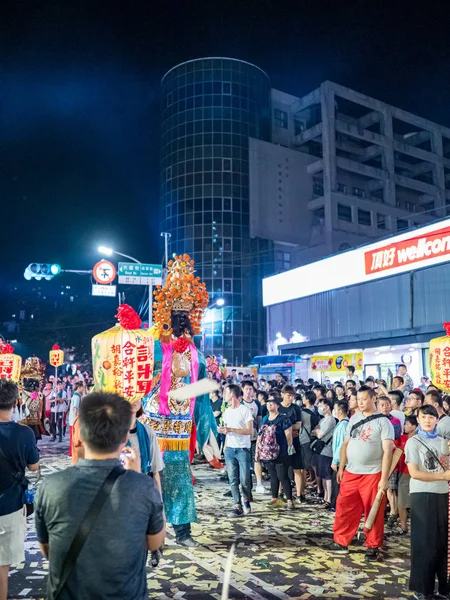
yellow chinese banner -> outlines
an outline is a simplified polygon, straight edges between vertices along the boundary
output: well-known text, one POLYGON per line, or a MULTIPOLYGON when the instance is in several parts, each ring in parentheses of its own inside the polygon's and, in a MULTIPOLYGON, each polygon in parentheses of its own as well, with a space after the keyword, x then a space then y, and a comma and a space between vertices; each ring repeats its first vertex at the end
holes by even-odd
POLYGON ((361 370, 363 367, 363 352, 351 354, 339 354, 327 356, 321 355, 315 355, 311 357, 311 367, 313 371, 325 372, 326 371, 344 371, 350 366, 354 366, 356 370, 361 370))

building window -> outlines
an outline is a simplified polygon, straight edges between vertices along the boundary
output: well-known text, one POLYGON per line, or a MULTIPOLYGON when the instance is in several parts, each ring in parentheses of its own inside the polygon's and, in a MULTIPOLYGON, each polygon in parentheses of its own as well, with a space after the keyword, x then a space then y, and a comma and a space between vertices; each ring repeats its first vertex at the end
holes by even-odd
POLYGON ((357 187, 353 187, 353 195, 358 197, 361 198, 365 198, 366 196, 365 190, 357 187))
POLYGON ((223 282, 223 291, 232 293, 233 289, 232 288, 232 279, 224 279, 223 282))
POLYGON ((166 107, 169 107, 173 102, 173 97, 172 92, 169 92, 166 97, 166 107))
POLYGON ((370 211, 366 211, 364 210, 358 209, 358 222, 360 225, 371 226, 371 215, 370 211))
POLYGON ((338 211, 338 219, 349 222, 352 222, 352 210, 350 206, 348 206, 338 203, 337 207, 338 211))
POLYGON ((315 181, 313 183, 313 195, 316 196, 323 196, 324 192, 324 190, 323 183, 315 181))
POLYGON ((232 251, 232 239, 230 238, 223 238, 223 247, 224 251, 232 251))
POLYGON ((231 211, 232 209, 232 199, 230 198, 223 198, 223 210, 226 211, 231 211))
POLYGON ((287 129, 288 127, 288 116, 287 112, 278 109, 274 109, 274 124, 279 127, 287 129))
POLYGON ((169 181, 172 177, 172 166, 168 166, 166 169, 165 174, 166 181, 169 181))
POLYGON ((291 267, 291 254, 289 253, 283 252, 283 269, 285 270, 289 270, 291 267))
POLYGON ((337 186, 337 191, 341 193, 346 194, 347 192, 347 185, 340 183, 338 183, 337 186))
POLYGON ((294 119, 294 135, 298 135, 306 130, 306 123, 303 121, 296 119, 294 119))
POLYGON ((225 95, 231 95, 231 91, 232 87, 231 86, 231 82, 225 81, 223 82, 222 83, 222 94, 225 95))
POLYGON ((232 160, 229 158, 223 158, 222 161, 222 170, 225 171, 230 172, 232 169, 232 160))
POLYGON ((377 214, 377 228, 385 230, 386 228, 386 219, 385 215, 381 214, 377 214))
POLYGON ((404 219, 397 219, 397 231, 400 231, 407 230, 409 226, 408 221, 404 219))

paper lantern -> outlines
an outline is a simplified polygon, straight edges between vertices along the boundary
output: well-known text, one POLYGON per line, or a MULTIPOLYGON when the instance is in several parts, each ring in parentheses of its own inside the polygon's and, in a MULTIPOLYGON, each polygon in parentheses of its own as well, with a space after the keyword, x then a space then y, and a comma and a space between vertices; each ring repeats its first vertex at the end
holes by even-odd
POLYGON ((54 344, 49 354, 49 356, 50 364, 54 367, 58 367, 64 364, 64 353, 57 344, 54 344))
POLYGON ((430 370, 432 383, 446 393, 450 393, 450 323, 448 322, 443 324, 446 332, 445 336, 439 338, 435 338, 430 341, 430 370))
POLYGON ((96 390, 119 394, 131 403, 135 402, 141 399, 151 391, 154 371, 154 341, 149 331, 140 329, 141 319, 129 305, 120 305, 116 316, 119 320, 119 324, 106 331, 95 336, 92 340, 93 372, 96 390))
POLYGON ((2 344, 0 347, 0 379, 6 379, 11 380, 14 382, 18 382, 20 378, 22 360, 20 356, 14 354, 14 348, 9 344, 2 344))

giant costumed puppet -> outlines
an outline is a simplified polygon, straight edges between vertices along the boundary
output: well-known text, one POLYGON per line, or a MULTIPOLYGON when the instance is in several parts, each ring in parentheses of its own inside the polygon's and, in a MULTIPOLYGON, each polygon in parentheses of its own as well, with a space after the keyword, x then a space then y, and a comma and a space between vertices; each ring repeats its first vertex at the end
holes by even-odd
POLYGON ((45 364, 41 362, 39 358, 35 357, 26 358, 25 364, 22 366, 20 378, 21 400, 22 414, 24 417, 21 423, 28 425, 33 431, 37 440, 41 439, 42 435, 48 435, 43 423, 44 413, 44 399, 41 388, 45 372, 45 364))
POLYGON ((191 523, 197 521, 192 480, 190 469, 190 462, 197 442, 213 467, 223 468, 218 459, 219 451, 216 440, 217 429, 208 394, 185 400, 176 400, 169 395, 171 391, 207 377, 206 360, 194 345, 193 336, 200 333, 201 319, 209 299, 205 285, 194 273, 194 263, 188 255, 182 255, 169 262, 167 279, 163 287, 158 286, 154 295, 154 327, 150 330, 154 338, 155 373, 159 382, 143 401, 145 417, 155 430, 164 458, 165 467, 162 477, 163 500, 167 521, 174 526, 177 543, 191 548, 197 545, 191 534, 191 523))

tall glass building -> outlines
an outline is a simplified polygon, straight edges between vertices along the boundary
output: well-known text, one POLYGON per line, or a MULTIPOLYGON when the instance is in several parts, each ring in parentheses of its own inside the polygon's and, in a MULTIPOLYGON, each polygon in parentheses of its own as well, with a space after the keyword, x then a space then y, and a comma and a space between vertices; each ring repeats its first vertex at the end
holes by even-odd
POLYGON ((163 209, 163 231, 170 232, 170 253, 188 253, 195 259, 198 273, 206 283, 210 296, 210 307, 205 316, 202 345, 206 354, 222 354, 230 364, 247 364, 254 355, 265 353, 265 323, 261 297, 261 279, 273 270, 271 264, 273 253, 272 242, 256 238, 250 239, 249 204, 249 138, 271 141, 271 85, 268 76, 258 67, 240 60, 213 57, 188 61, 173 68, 162 78, 162 121, 161 194, 163 209), (224 299, 224 308, 217 307, 216 302, 224 299))

